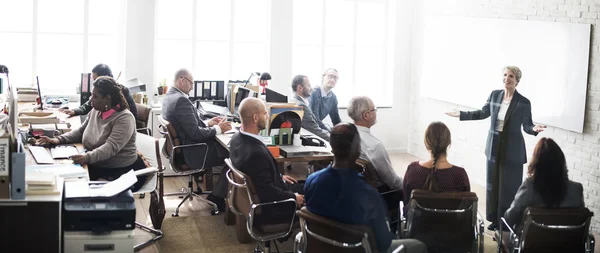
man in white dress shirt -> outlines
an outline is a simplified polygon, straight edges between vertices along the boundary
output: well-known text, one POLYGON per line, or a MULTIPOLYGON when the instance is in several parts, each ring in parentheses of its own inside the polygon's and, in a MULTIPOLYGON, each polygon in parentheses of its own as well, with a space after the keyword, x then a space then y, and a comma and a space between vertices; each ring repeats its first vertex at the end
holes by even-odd
MULTIPOLYGON (((402 189, 402 178, 397 175, 393 168, 388 154, 380 140, 371 134, 370 128, 377 123, 377 109, 371 99, 365 96, 358 96, 351 99, 347 108, 348 116, 352 118, 359 131, 361 142, 361 152, 360 159, 368 161, 372 164, 377 174, 377 188, 379 192, 386 192, 392 190, 398 190, 402 189)), ((402 195, 399 191, 399 196, 393 199, 402 199, 402 195)), ((396 201, 395 206, 398 205, 396 201)))

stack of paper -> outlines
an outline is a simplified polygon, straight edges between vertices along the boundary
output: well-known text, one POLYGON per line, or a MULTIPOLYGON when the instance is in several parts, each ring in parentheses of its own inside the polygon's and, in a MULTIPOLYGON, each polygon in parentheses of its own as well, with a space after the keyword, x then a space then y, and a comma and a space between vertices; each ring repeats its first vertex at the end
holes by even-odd
POLYGON ((80 178, 88 178, 88 172, 79 165, 73 164, 56 164, 52 165, 32 165, 26 166, 26 176, 31 172, 40 172, 51 173, 57 176, 65 179, 65 181, 76 180, 80 178))
POLYGON ((57 176, 53 173, 41 172, 37 172, 33 171, 26 174, 26 191, 27 195, 48 195, 59 194, 60 192, 57 186, 57 176))

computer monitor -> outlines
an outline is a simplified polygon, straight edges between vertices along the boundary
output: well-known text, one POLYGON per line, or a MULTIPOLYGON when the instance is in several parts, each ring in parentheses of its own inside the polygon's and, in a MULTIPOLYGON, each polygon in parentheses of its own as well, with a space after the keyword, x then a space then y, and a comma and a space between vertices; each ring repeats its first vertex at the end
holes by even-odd
POLYGON ((36 80, 38 93, 39 99, 39 105, 38 109, 43 109, 43 98, 42 96, 40 87, 39 82, 39 78, 40 77, 36 76, 36 80))
POLYGON ((287 96, 277 92, 269 88, 265 88, 266 90, 266 102, 277 103, 287 103, 288 101, 288 100, 287 96))
POLYGON ((91 85, 93 80, 92 79, 91 73, 82 73, 81 76, 80 96, 80 104, 82 105, 85 103, 90 99, 91 95, 91 85))
POLYGON ((235 95, 234 112, 232 113, 237 114, 237 110, 242 100, 249 97, 257 97, 258 93, 248 88, 240 86, 238 86, 237 92, 235 95))

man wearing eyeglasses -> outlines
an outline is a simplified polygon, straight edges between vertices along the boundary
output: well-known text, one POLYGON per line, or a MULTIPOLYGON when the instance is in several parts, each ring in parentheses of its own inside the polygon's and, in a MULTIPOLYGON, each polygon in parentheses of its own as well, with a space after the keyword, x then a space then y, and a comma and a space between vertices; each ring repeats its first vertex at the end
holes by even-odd
MULTIPOLYGON (((365 96, 358 96, 351 99, 348 106, 347 111, 350 118, 352 118, 359 132, 361 141, 361 152, 360 159, 366 160, 372 164, 377 173, 376 185, 379 192, 387 192, 391 190, 399 190, 403 188, 402 178, 397 175, 393 168, 387 152, 381 141, 372 134, 370 128, 377 123, 377 109, 371 99, 365 96)), ((402 192, 400 191, 386 197, 389 207, 397 207, 399 201, 403 200, 402 192), (394 206, 389 206, 391 203, 394 206)))
MULTIPOLYGON (((182 69, 176 72, 173 87, 169 89, 162 103, 162 116, 172 124, 175 128, 182 146, 183 145, 201 143, 206 143, 208 147, 208 153, 206 159, 201 155, 203 147, 186 148, 182 150, 185 161, 192 168, 202 168, 203 164, 205 168, 212 168, 213 166, 223 164, 223 159, 228 157, 228 152, 220 145, 216 141, 215 136, 231 129, 231 122, 226 121, 225 117, 215 117, 209 120, 202 121, 198 111, 189 99, 188 94, 193 88, 194 84, 192 75, 187 69, 182 69)), ((227 193, 227 180, 223 176, 215 186, 211 195, 207 196, 209 200, 214 202, 218 206, 220 211, 224 210, 225 206, 224 199, 227 193)))
POLYGON ((339 75, 337 70, 333 68, 330 68, 325 70, 322 76, 322 82, 320 86, 313 90, 309 99, 309 103, 312 111, 316 118, 320 128, 331 132, 331 127, 322 122, 328 115, 332 122, 333 126, 341 122, 338 109, 338 101, 336 96, 332 90, 336 85, 339 79, 339 75))

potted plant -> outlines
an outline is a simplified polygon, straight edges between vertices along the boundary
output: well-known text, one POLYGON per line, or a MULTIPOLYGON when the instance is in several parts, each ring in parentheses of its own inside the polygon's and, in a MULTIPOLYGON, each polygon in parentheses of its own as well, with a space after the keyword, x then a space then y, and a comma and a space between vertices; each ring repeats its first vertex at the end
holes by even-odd
POLYGON ((166 94, 168 89, 168 86, 166 86, 166 81, 167 81, 166 79, 162 79, 160 82, 158 88, 157 86, 158 92, 158 94, 161 95, 166 94))

